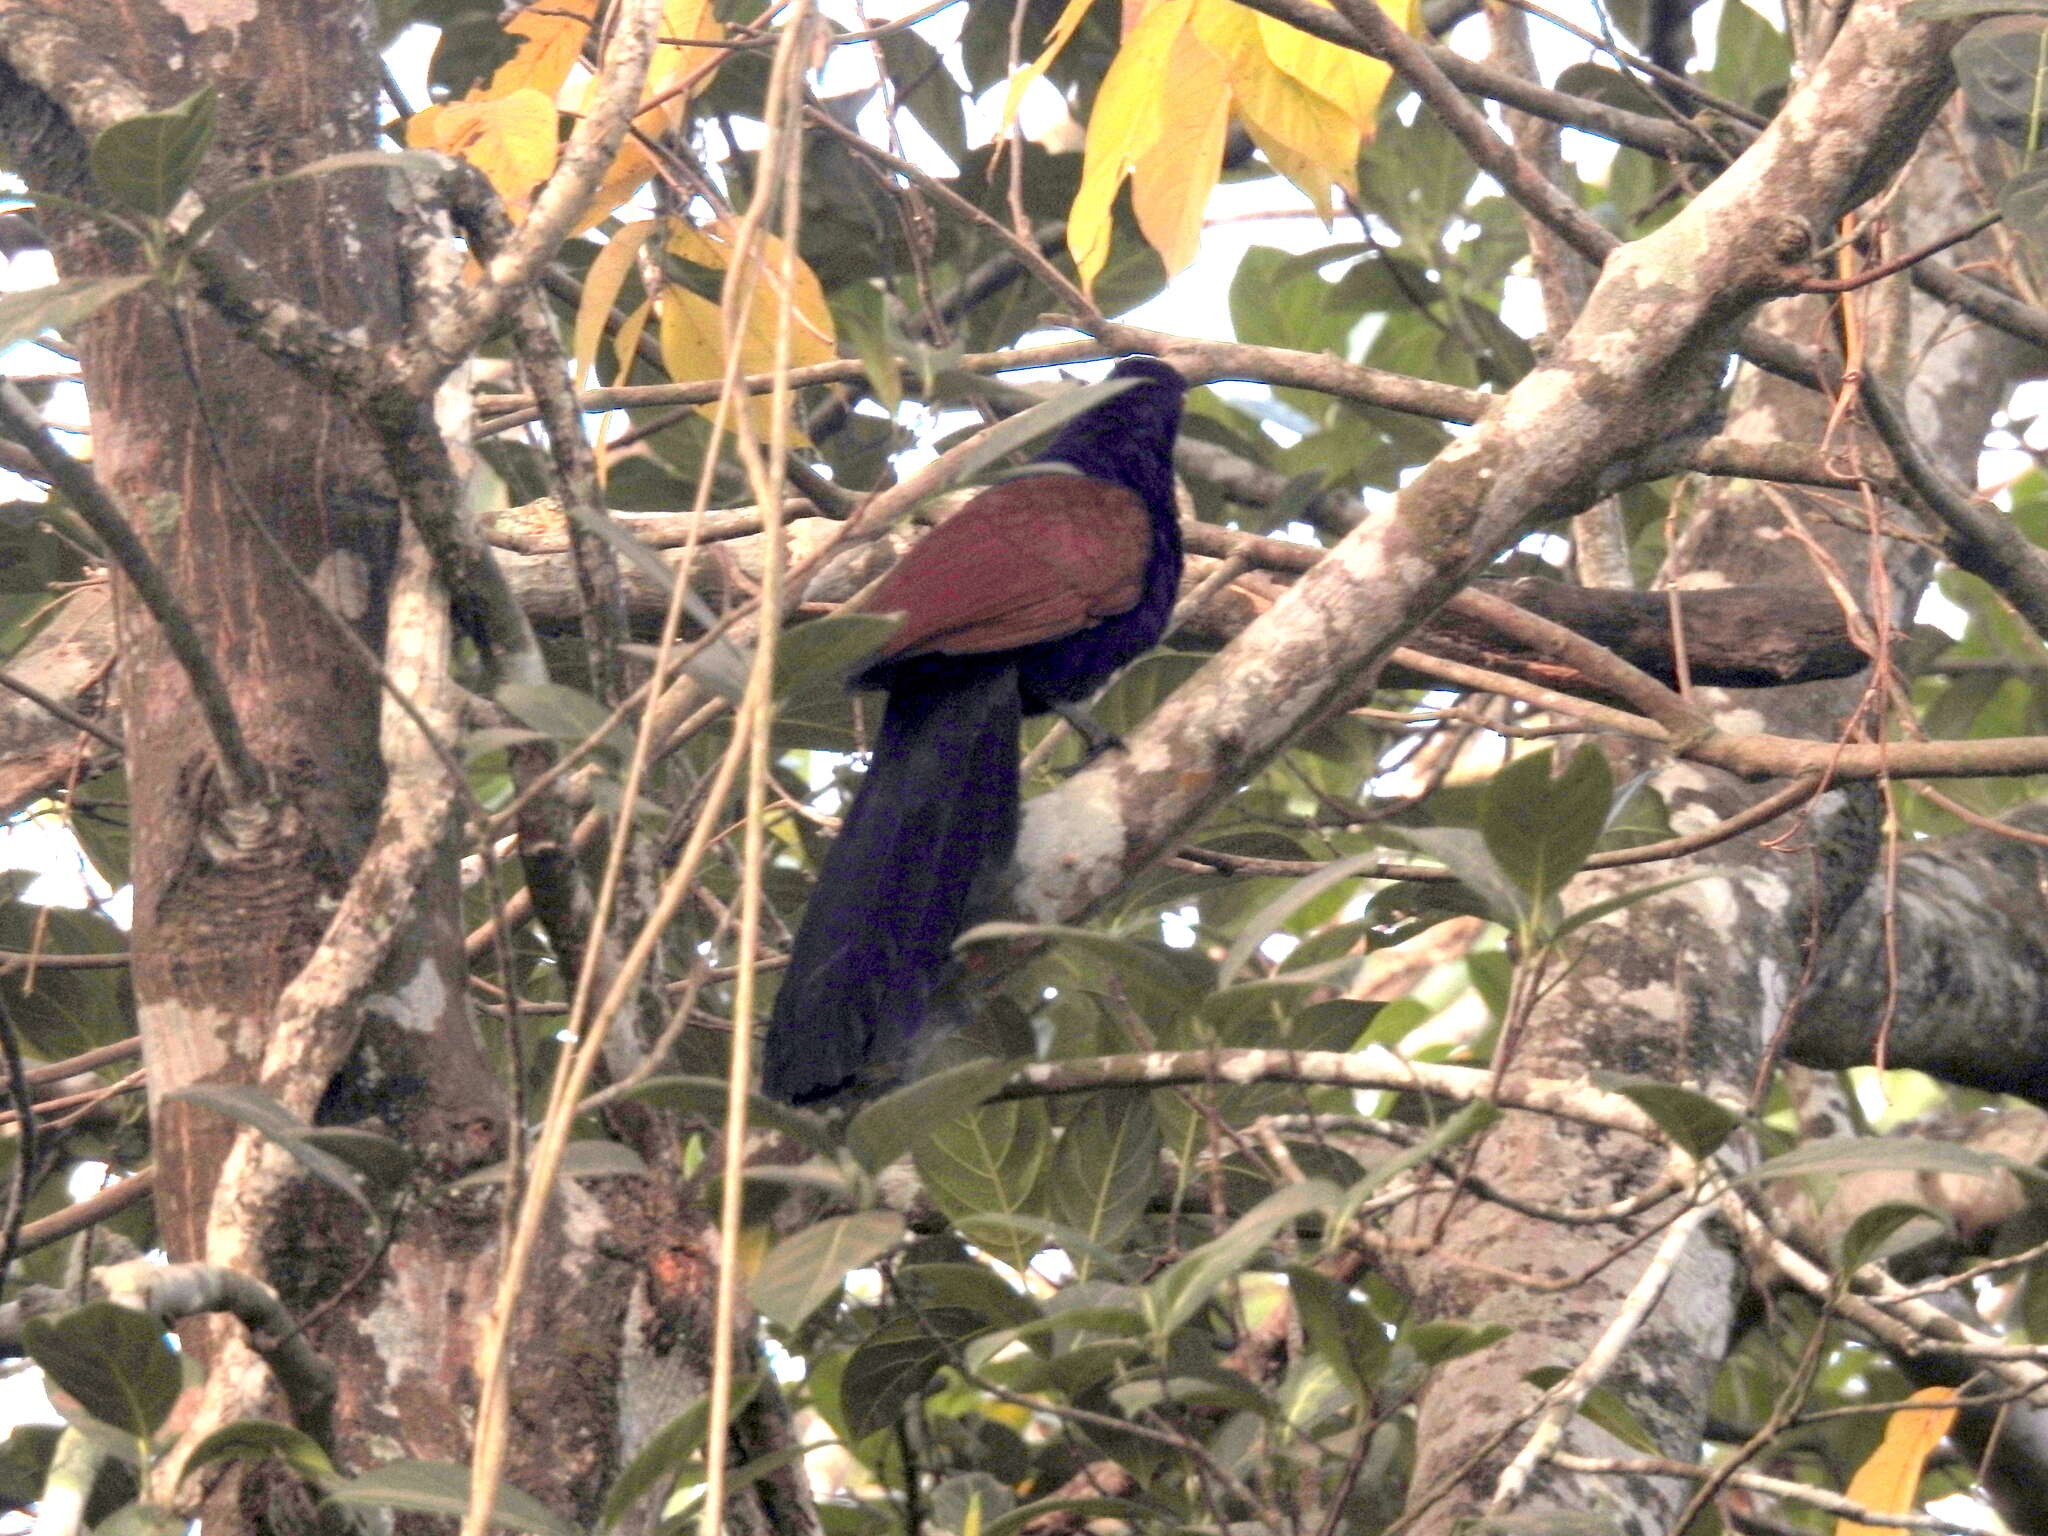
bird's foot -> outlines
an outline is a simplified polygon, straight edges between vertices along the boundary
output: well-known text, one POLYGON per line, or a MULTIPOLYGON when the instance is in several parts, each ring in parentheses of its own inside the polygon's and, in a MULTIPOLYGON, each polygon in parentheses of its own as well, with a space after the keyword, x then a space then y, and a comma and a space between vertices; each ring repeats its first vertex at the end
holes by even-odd
POLYGON ((1124 749, 1125 743, 1119 735, 1103 726, 1078 705, 1062 702, 1053 704, 1053 711, 1083 738, 1085 748, 1081 760, 1063 772, 1068 777, 1092 764, 1107 751, 1124 749))

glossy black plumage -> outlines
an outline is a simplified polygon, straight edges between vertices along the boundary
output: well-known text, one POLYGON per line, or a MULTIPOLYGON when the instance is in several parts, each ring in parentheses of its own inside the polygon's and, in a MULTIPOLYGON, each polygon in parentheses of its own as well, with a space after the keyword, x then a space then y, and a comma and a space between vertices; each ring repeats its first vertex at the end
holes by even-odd
POLYGON ((950 965, 951 943, 1012 856, 1018 824, 1017 728, 1022 716, 1085 698, 1158 641, 1171 614, 1181 571, 1181 544, 1172 493, 1171 454, 1186 384, 1168 364, 1138 357, 1119 364, 1112 375, 1140 382, 1066 424, 1039 460, 1049 472, 1004 482, 975 498, 913 549, 874 597, 873 611, 905 613, 905 627, 853 683, 889 694, 868 772, 819 873, 776 998, 764 1049, 763 1090, 790 1103, 814 1103, 899 1075, 912 1058, 934 989, 950 965))

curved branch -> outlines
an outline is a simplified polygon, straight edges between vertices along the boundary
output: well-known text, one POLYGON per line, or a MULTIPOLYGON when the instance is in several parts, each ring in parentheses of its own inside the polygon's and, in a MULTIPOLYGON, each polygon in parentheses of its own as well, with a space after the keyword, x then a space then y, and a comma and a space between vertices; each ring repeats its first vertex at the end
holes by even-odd
POLYGON ((0 424, 36 458, 74 509, 99 538, 159 627, 166 645, 184 673, 212 740, 229 802, 240 807, 256 806, 268 793, 269 777, 247 744, 224 681, 200 639, 197 628, 124 515, 89 470, 55 443, 32 404, 12 383, 0 379, 0 424))
MULTIPOLYGON (((1583 314, 1553 352, 1401 491, 1387 510, 1374 512, 1128 739, 1127 750, 1031 801, 1019 845, 1020 905, 1033 916, 1066 922, 1096 906, 1138 868, 1184 841, 1193 825, 1311 721, 1354 693, 1360 678, 1487 561, 1558 507, 1584 504, 1611 463, 1651 447, 1671 420, 1689 420, 1717 385, 1730 337, 1754 305, 1789 288, 1804 271, 1816 234, 1872 177, 1888 174, 1951 85, 1947 51, 1957 27, 1903 22, 1900 0, 1871 0, 1853 9, 1831 48, 1758 142, 1666 225, 1609 255, 1583 314)), ((1876 772, 1883 752, 1941 757, 1947 766, 2048 761, 2048 742, 1850 747, 1843 754, 1876 772)), ((1825 769, 1837 756, 1830 744, 1716 742, 1713 758, 1741 773, 1792 774, 1825 769)))
POLYGON ((453 297, 426 320, 393 369, 414 395, 425 395, 475 348, 518 294, 534 281, 584 212, 592 193, 618 153, 639 106, 656 45, 663 0, 627 0, 600 69, 597 100, 562 149, 553 174, 536 195, 529 214, 505 247, 487 259, 482 280, 453 297))

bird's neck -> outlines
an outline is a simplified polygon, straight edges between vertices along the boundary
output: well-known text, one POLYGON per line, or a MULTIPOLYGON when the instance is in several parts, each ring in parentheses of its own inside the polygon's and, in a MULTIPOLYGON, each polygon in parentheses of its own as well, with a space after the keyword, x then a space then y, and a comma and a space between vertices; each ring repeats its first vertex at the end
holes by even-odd
POLYGON ((1171 460, 1167 448, 1145 442, 1128 428, 1113 432, 1068 432, 1055 439, 1034 467, 1038 471, 1071 472, 1121 486, 1135 493, 1155 517, 1174 518, 1171 460))

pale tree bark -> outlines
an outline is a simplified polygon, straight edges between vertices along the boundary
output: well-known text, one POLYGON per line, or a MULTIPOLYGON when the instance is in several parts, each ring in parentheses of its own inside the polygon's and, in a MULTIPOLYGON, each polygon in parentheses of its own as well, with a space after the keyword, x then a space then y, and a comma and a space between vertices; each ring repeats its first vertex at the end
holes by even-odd
MULTIPOLYGON (((1746 1100, 1770 1045, 1789 1024, 1792 1055, 1839 1066, 1871 1060, 1871 1028, 1885 1012, 1875 788, 1861 784, 1829 793, 1801 833, 1770 828, 1690 860, 1700 879, 1594 926, 1582 957, 1536 1010, 1514 1066, 1555 1076, 1602 1069, 1674 1079, 1746 1100), (1813 975, 1804 975, 1810 931, 1826 935, 1813 975)), ((1432 1250, 1406 1271, 1430 1315, 1512 1323, 1522 1332, 1495 1349, 1444 1368, 1425 1392, 1418 1428, 1417 1499, 1440 1495, 1416 1529, 1439 1531, 1486 1506, 1537 1394, 1522 1379, 1536 1366, 1574 1366, 1615 1314, 1672 1208, 1607 1227, 1564 1226, 1475 1202, 1451 1212, 1432 1250), (1501 1268, 1527 1273, 1537 1284, 1593 1273, 1564 1298, 1497 1278, 1501 1268), (1650 1240, 1612 1266, 1593 1272, 1628 1237, 1650 1240)), ((1679 588, 1823 584, 1816 547, 1863 599, 1867 619, 1897 626, 1910 617, 1931 568, 1923 547, 1891 541, 1884 552, 1889 612, 1870 613, 1868 535, 1831 520, 1807 492, 1723 480, 1702 495, 1664 577, 1679 588)), ((1862 297, 1858 316, 1880 347, 1869 362, 1902 382, 1917 426, 1950 473, 1970 484, 1990 414, 2039 357, 1987 328, 1961 326, 1895 279, 1862 297)), ((1619 1369, 1605 1381, 1674 1458, 1696 1455, 1711 1378, 1725 1354, 1744 1271, 1725 1231, 1710 1226, 1693 1241, 1619 1369)), ((1516 1116, 1480 1150, 1474 1170, 1535 1204, 1578 1208, 1627 1197, 1662 1172, 1662 1156, 1628 1137, 1516 1116)), ((1978 1017, 2009 1000, 2029 942, 2009 924, 1991 934, 2002 893, 2032 874, 2040 850, 1975 834, 1908 857, 1916 890, 1947 893, 1944 916, 1971 932, 1941 934, 1943 945, 1980 945, 1978 1017)), ((1931 922, 1899 937, 1906 962, 1892 1061, 1938 1071, 1972 1057, 1961 1079, 1985 1086, 2040 1063, 2013 1068, 2013 1029, 2033 1026, 2007 1013, 2004 1052, 1955 1037, 1945 1059, 1934 1045, 1957 1015, 1921 1009, 1942 966, 1931 922)), ((1698 689, 1694 700, 1724 729, 1833 740, 1859 710, 1868 676, 1771 690, 1698 689)), ((1693 1490, 1679 1481, 1549 1472, 1519 1509, 1602 1510, 1632 1533, 1669 1530, 1693 1490)), ((1801 387, 1751 372, 1738 387, 1725 432, 1738 439, 1818 444, 1828 428, 1829 401, 1801 387)), ((1967 180, 1937 147, 1924 153, 1895 210, 1902 248, 1971 221, 1967 180)), ((1758 791, 1716 770, 1676 764, 1653 776, 1679 830, 1708 825, 1756 799, 1758 791)), ((1670 867, 1586 876, 1571 893, 1579 903, 1682 873, 1670 867)), ((1786 337, 1813 338, 1824 318, 1819 300, 1775 305, 1766 322, 1786 337)), ((1564 1442, 1583 1456, 1625 1455, 1611 1436, 1580 1419, 1564 1442)), ((1915 508, 1885 503, 1883 516, 1919 527, 1915 508)), ((1621 772, 1656 761, 1633 753, 1621 772)))
MULTIPOLYGON (((335 1454, 346 1471, 401 1457, 466 1458, 475 1334, 497 1274, 501 1187, 447 1192, 454 1177, 505 1156, 509 1103, 469 1013, 456 844, 415 807, 385 806, 378 677, 362 656, 382 653, 402 494, 376 432, 340 394, 264 353, 187 294, 175 317, 148 289, 80 327, 81 372, 95 409, 93 463, 168 576, 226 677, 237 716, 272 784, 258 806, 227 804, 184 680, 152 624, 117 586, 121 713, 134 811, 134 982, 152 1103, 158 1224, 172 1261, 207 1258, 209 1222, 232 1210, 215 1189, 237 1128, 214 1111, 168 1097, 184 1086, 256 1081, 287 989, 322 981, 304 970, 384 826, 426 837, 382 916, 375 968, 315 1030, 309 1048, 345 1057, 326 1092, 311 1084, 314 1117, 393 1135, 419 1156, 413 1192, 381 1257, 356 1207, 322 1185, 301 1186, 283 1222, 234 1234, 295 1316, 328 1302, 308 1336, 339 1373, 335 1454)), ((0 0, 0 132, 32 188, 90 200, 86 146, 107 125, 218 86, 220 132, 195 192, 207 200, 242 182, 377 143, 373 6, 274 0, 231 8, 0 0)), ((709 1272, 704 1231, 670 1166, 648 1178, 565 1185, 514 1339, 520 1398, 510 1479, 566 1514, 584 1520, 623 1456, 702 1390, 700 1309, 709 1272)), ((371 360, 421 311, 400 243, 425 228, 398 178, 355 173, 308 178, 261 194, 221 232, 274 297, 300 305, 371 360)), ((214 1468, 203 1518, 219 1531, 282 1529, 309 1514, 294 1480, 263 1471, 223 1478, 214 1468)), ((107 658, 86 595, 74 625, 38 640, 35 673, 85 696, 107 658)), ((260 1408, 268 1385, 229 1324, 194 1323, 184 1332, 238 1412, 260 1408)), ((138 271, 140 254, 86 219, 47 219, 62 276, 138 271)), ((70 728, 40 751, 78 753, 70 728)))

